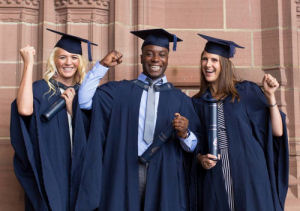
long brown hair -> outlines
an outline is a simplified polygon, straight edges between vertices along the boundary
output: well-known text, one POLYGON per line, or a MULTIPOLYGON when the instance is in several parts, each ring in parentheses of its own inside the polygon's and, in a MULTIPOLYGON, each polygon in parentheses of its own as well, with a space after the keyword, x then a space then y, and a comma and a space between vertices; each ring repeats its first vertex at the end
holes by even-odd
MULTIPOLYGON (((220 99, 230 95, 232 96, 232 101, 233 103, 236 98, 239 102, 239 95, 235 87, 236 83, 240 82, 240 79, 238 79, 235 73, 235 69, 233 64, 230 59, 223 57, 219 55, 219 60, 221 68, 220 74, 217 80, 218 85, 218 89, 216 91, 215 96, 220 99)), ((209 87, 209 83, 208 83, 203 75, 202 69, 202 65, 200 68, 200 91, 193 97, 199 97, 204 94, 209 87)), ((204 50, 201 55, 201 61, 204 53, 204 50)))

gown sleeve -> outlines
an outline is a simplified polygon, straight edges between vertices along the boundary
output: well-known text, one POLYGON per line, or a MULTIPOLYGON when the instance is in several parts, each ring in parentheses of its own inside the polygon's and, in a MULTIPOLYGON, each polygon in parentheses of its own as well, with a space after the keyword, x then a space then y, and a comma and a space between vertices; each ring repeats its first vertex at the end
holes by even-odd
POLYGON ((181 111, 182 109, 182 115, 186 117, 189 121, 189 128, 196 136, 198 140, 198 143, 201 137, 200 128, 201 124, 200 119, 199 119, 197 114, 192 103, 192 99, 188 97, 183 94, 184 96, 182 102, 183 100, 181 111))
POLYGON ((282 118, 283 128, 283 135, 280 137, 276 137, 272 135, 272 127, 270 117, 269 109, 267 101, 261 89, 255 84, 249 82, 246 86, 246 91, 245 104, 247 112, 248 117, 250 121, 254 136, 259 143, 262 147, 264 151, 267 163, 271 186, 272 186, 272 191, 274 198, 279 200, 281 207, 284 208, 284 204, 287 192, 288 187, 289 165, 288 138, 285 118, 285 114, 282 112, 280 112, 282 118))
MULTIPOLYGON (((26 210, 49 210, 46 200, 43 193, 44 191, 42 187, 41 180, 41 175, 37 172, 41 172, 38 169, 40 165, 38 161, 39 159, 35 149, 37 137, 36 130, 35 112, 32 116, 26 117, 19 115, 17 109, 16 101, 14 101, 11 106, 11 121, 10 125, 11 143, 15 151, 14 160, 14 167, 15 173, 19 181, 24 189, 26 196, 26 210)), ((37 103, 35 99, 34 106, 36 111, 37 103)))
POLYGON ((88 140, 87 145, 85 149, 84 156, 84 160, 81 179, 78 196, 76 208, 75 210, 93 210, 97 208, 100 204, 101 192, 101 185, 102 167, 103 145, 104 145, 112 106, 113 106, 113 94, 115 86, 115 82, 110 82, 98 88, 93 98, 92 112, 91 117, 91 121, 88 136, 88 140))

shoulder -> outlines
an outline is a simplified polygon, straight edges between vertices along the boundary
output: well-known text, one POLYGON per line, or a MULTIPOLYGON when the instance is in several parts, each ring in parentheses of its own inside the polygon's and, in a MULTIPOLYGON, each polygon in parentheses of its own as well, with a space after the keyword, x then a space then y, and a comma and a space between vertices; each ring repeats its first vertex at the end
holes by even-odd
POLYGON ((96 91, 96 95, 108 95, 112 96, 127 89, 129 87, 133 85, 134 84, 130 81, 126 80, 121 80, 123 81, 111 81, 104 84, 98 87, 96 91))
POLYGON ((177 102, 181 102, 181 104, 190 103, 191 103, 191 99, 185 92, 180 89, 175 87, 170 83, 168 83, 169 87, 164 90, 160 92, 165 94, 163 95, 166 96, 170 98, 170 99, 174 99, 177 102))
POLYGON ((42 79, 42 80, 35 81, 33 84, 33 96, 36 98, 41 98, 45 93, 49 92, 50 89, 46 81, 42 79))
POLYGON ((265 107, 267 104, 267 102, 263 91, 259 85, 253 82, 249 81, 245 81, 238 83, 236 86, 238 91, 240 95, 241 102, 244 103, 247 108, 252 108, 256 109, 262 107, 260 108, 265 108, 265 107))
POLYGON ((238 91, 242 91, 247 90, 245 91, 254 90, 252 89, 257 90, 261 90, 261 88, 255 83, 251 81, 243 80, 245 81, 238 82, 236 85, 236 87, 238 91))
POLYGON ((33 88, 42 88, 43 89, 48 87, 48 86, 45 80, 41 79, 42 80, 38 80, 33 83, 33 88))
POLYGON ((201 96, 199 97, 192 97, 191 99, 193 106, 195 110, 198 114, 198 116, 201 109, 202 111, 207 104, 207 103, 203 98, 202 100, 201 96))
POLYGON ((164 91, 167 91, 173 94, 177 95, 181 97, 188 97, 182 90, 174 86, 172 83, 168 82, 167 84, 163 84, 168 86, 167 87, 164 91))
POLYGON ((102 85, 97 88, 99 90, 109 90, 116 89, 127 86, 131 84, 131 81, 125 80, 121 80, 123 81, 110 81, 102 85))
POLYGON ((198 104, 203 103, 204 100, 200 97, 193 97, 191 98, 193 103, 194 104, 198 104))
POLYGON ((240 95, 245 95, 249 96, 253 95, 255 96, 257 95, 264 96, 263 92, 261 88, 258 84, 254 83, 255 82, 247 81, 246 80, 241 82, 240 82, 236 84, 237 91, 238 91, 240 95))

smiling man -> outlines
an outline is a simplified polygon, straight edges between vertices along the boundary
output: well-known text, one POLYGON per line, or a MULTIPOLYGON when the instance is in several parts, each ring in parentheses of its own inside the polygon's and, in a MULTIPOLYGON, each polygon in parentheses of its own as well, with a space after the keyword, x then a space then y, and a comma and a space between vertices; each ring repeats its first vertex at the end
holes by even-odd
POLYGON ((92 109, 92 113, 87 151, 83 168, 82 186, 79 192, 79 199, 87 202, 83 210, 91 210, 95 209, 111 211, 172 211, 187 210, 187 195, 184 160, 187 152, 193 152, 197 144, 197 138, 193 132, 199 122, 192 106, 190 98, 167 82, 165 74, 168 65, 169 49, 169 42, 174 42, 173 46, 175 51, 177 42, 182 40, 162 29, 150 29, 152 30, 132 31, 133 34, 143 39, 141 62, 143 71, 136 80, 130 81, 110 82, 96 88, 100 80, 107 72, 106 63, 110 61, 101 60, 102 71, 90 72, 80 88, 79 95, 79 103, 82 109, 92 109), (94 185, 87 190, 83 185, 88 183, 94 185))

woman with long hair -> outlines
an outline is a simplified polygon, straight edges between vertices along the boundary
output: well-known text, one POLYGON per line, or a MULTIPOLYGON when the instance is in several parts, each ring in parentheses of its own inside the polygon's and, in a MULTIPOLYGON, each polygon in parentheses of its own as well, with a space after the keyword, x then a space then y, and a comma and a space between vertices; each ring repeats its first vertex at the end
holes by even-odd
POLYGON ((202 137, 192 169, 191 192, 192 206, 193 210, 213 211, 217 210, 228 211, 241 210, 246 211, 261 210, 283 210, 288 184, 288 150, 285 120, 285 115, 279 111, 275 96, 275 92, 279 86, 277 80, 268 74, 263 75, 263 92, 259 86, 252 82, 239 80, 234 73, 234 66, 230 59, 234 55, 236 47, 243 48, 233 42, 198 34, 207 41, 205 48, 201 55, 201 71, 200 92, 193 97, 193 104, 202 124, 202 137), (217 149, 218 155, 212 155, 208 135, 211 121, 210 107, 215 102, 217 106, 217 149))
MULTIPOLYGON (((85 75, 87 63, 82 55, 81 42, 87 42, 88 45, 93 44, 86 40, 77 37, 52 30, 51 31, 62 35, 61 39, 57 42, 49 57, 43 79, 32 83, 32 79, 35 51, 32 46, 27 46, 21 49, 20 51, 24 64, 23 74, 17 95, 17 99, 12 103, 11 112, 11 142, 15 150, 14 163, 15 173, 25 192, 25 210, 33 210, 40 211, 49 210, 58 211, 75 210, 76 198, 81 172, 80 166, 83 159, 84 139, 76 138, 73 132, 77 131, 77 136, 85 136, 85 132, 78 104, 78 100, 76 95, 78 87, 81 83, 85 75)), ((116 60, 116 52, 111 52, 101 61, 103 65, 110 67, 122 61, 116 60)), ((98 61, 92 70, 96 70, 100 66, 98 61)), ((91 56, 89 51, 89 59, 91 62, 91 56)))

